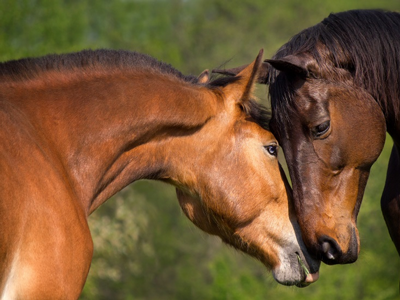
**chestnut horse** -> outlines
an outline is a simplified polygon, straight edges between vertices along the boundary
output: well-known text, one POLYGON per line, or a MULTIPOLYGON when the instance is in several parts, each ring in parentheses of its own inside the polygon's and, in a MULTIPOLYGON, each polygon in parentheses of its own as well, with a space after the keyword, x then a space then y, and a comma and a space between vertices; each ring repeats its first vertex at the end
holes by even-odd
POLYGON ((207 82, 207 72, 199 78, 185 76, 170 66, 142 54, 120 51, 98 50, 0 63, 1 178, 0 199, 0 299, 78 299, 89 270, 93 248, 87 221, 88 216, 111 196, 132 182, 141 179, 151 179, 165 181, 177 187, 180 205, 190 220, 204 231, 221 237, 223 241, 257 258, 269 268, 279 283, 305 285, 318 279, 319 262, 311 258, 305 249, 290 200, 290 190, 280 170, 277 158, 278 144, 273 135, 265 129, 265 109, 252 99, 252 89, 262 58, 262 51, 253 63, 236 77, 207 82))
MULTIPOLYGON (((351 263, 357 259, 359 251, 359 239, 356 221, 371 166, 377 159, 384 145, 386 129, 393 139, 394 143, 388 169, 386 182, 381 201, 382 211, 393 242, 400 254, 400 43, 400 13, 375 10, 354 10, 331 15, 320 23, 301 32, 280 48, 272 59, 267 60, 259 70, 259 83, 269 84, 272 112, 270 127, 283 149, 292 181, 295 210, 305 244, 311 253, 328 264, 351 263)), ((243 70, 243 66, 226 70, 213 71, 232 76, 243 70)))

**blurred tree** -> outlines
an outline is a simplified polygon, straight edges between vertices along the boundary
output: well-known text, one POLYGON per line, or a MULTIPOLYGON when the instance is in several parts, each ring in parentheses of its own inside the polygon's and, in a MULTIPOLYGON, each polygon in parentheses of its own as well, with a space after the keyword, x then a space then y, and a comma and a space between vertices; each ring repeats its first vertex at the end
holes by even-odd
MULTIPOLYGON (((177 203, 174 189, 164 184, 146 181, 136 183, 115 196, 91 216, 90 221, 95 247, 93 264, 81 299, 293 299, 397 299, 400 262, 391 242, 381 214, 379 201, 383 186, 391 142, 390 137, 381 157, 373 167, 358 220, 362 246, 359 260, 355 264, 342 266, 321 266, 320 281, 305 289, 289 288, 277 285, 262 264, 225 246, 217 238, 204 235, 184 217, 177 203)), ((2 0, 0 4, 0 61, 24 57, 75 51, 90 48, 122 48, 146 53, 171 64, 186 74, 196 74, 207 68, 211 69, 224 65, 228 67, 248 63, 253 60, 261 47, 269 57, 294 34, 319 22, 333 12, 359 8, 380 8, 400 10, 400 2, 396 0, 345 0, 329 1, 309 0, 253 1, 191 0, 118 0, 112 1, 64 0, 2 0)), ((265 87, 260 87, 260 95, 266 100, 265 87)))

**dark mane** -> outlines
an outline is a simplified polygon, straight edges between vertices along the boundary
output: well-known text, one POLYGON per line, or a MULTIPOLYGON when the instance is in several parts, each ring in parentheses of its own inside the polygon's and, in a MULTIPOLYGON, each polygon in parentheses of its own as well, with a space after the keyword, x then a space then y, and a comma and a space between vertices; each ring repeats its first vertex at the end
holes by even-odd
MULTIPOLYGON (((140 53, 122 50, 111 50, 101 49, 99 50, 84 50, 76 53, 60 54, 52 54, 41 57, 33 58, 27 58, 0 63, 0 80, 5 80, 20 81, 32 79, 37 77, 42 73, 48 71, 57 71, 62 72, 79 69, 88 70, 98 69, 107 70, 117 69, 144 68, 174 76, 186 82, 197 83, 197 77, 184 75, 170 65, 162 62, 150 56, 140 53)), ((270 113, 266 108, 254 101, 249 101, 243 108, 245 112, 261 126, 267 128, 270 117, 270 113)), ((207 84, 211 88, 219 88, 236 81, 241 78, 237 77, 220 77, 207 84)))
POLYGON ((108 50, 103 49, 99 50, 86 50, 74 53, 64 54, 53 54, 36 58, 28 58, 0 63, 0 78, 8 78, 12 80, 23 80, 35 78, 42 72, 54 70, 62 72, 77 69, 110 69, 114 68, 123 69, 127 69, 137 67, 141 67, 156 70, 160 72, 175 76, 178 78, 188 82, 196 82, 196 77, 192 76, 186 76, 168 64, 159 61, 147 55, 135 52, 120 50, 108 50))
POLYGON ((266 130, 269 130, 269 122, 271 118, 271 111, 263 105, 259 103, 254 100, 250 100, 245 103, 242 107, 245 112, 260 126, 266 130))
MULTIPOLYGON (((397 119, 400 112, 400 101, 396 101, 400 96, 400 14, 378 10, 354 10, 330 15, 320 23, 301 32, 293 37, 290 41, 280 48, 273 58, 277 59, 289 55, 294 55, 306 52, 311 54, 321 68, 340 68, 347 69, 353 75, 355 84, 367 90, 379 104, 387 117, 392 114, 397 119), (321 53, 319 45, 324 45, 328 53, 321 53)), ((278 122, 286 115, 293 98, 293 91, 290 85, 290 80, 285 76, 280 76, 278 71, 272 70, 269 74, 268 80, 272 106, 278 122)))

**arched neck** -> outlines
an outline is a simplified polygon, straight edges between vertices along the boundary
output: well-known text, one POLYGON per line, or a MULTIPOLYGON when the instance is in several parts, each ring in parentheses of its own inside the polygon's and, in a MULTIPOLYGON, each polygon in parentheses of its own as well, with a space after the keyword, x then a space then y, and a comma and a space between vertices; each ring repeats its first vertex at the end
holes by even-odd
POLYGON ((179 136, 193 134, 215 115, 217 105, 215 95, 205 87, 182 81, 164 74, 143 73, 133 72, 129 74, 116 72, 111 75, 105 74, 73 80, 60 80, 54 83, 47 83, 43 89, 39 81, 35 86, 34 82, 22 89, 26 95, 14 99, 14 103, 25 114, 41 137, 41 141, 52 157, 55 164, 64 172, 76 195, 89 214, 93 211, 111 196, 133 181, 144 178, 155 179, 165 178, 168 174, 167 166, 169 141, 179 136), (30 99, 25 102, 18 99, 30 99))

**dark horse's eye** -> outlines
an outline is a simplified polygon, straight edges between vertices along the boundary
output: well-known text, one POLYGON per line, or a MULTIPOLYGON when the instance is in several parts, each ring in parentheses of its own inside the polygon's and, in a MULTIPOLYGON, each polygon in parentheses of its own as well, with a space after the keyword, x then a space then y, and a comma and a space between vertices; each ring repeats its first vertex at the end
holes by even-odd
POLYGON ((274 156, 276 157, 278 153, 278 146, 274 144, 275 145, 269 145, 264 147, 270 155, 274 156))
POLYGON ((324 135, 330 128, 330 122, 329 120, 320 124, 313 129, 313 131, 314 137, 318 138, 324 135))

